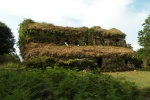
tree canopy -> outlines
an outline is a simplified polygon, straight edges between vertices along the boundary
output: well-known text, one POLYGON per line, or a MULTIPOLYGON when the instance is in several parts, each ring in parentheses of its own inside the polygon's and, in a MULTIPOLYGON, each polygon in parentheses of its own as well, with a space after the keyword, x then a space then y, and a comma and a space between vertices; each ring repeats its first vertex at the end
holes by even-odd
POLYGON ((138 36, 138 40, 139 44, 145 48, 149 47, 150 45, 150 14, 147 19, 146 18, 145 23, 142 24, 143 28, 143 30, 139 31, 138 36))
POLYGON ((149 67, 150 65, 149 60, 150 62, 150 14, 148 17, 142 25, 143 26, 143 30, 139 31, 138 36, 138 41, 140 46, 142 46, 142 48, 140 48, 137 52, 137 56, 138 58, 143 60, 144 62, 143 63, 144 67, 149 67))
POLYGON ((15 51, 14 47, 15 41, 13 34, 11 31, 11 29, 4 23, 0 21, 0 55, 10 53, 15 51))

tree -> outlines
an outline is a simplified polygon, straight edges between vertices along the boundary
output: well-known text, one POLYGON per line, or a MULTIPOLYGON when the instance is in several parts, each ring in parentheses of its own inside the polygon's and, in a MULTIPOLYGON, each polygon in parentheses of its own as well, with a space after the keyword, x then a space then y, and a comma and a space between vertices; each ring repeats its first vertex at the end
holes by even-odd
POLYGON ((142 24, 143 28, 143 30, 139 31, 138 36, 138 41, 140 46, 142 46, 142 48, 137 51, 137 57, 143 60, 144 64, 144 67, 150 66, 150 62, 149 64, 150 58, 150 14, 147 19, 146 18, 145 23, 142 24))
POLYGON ((139 31, 138 36, 138 40, 139 44, 145 48, 150 47, 150 14, 147 19, 144 21, 146 22, 141 25, 144 27, 143 30, 139 31))
POLYGON ((14 47, 15 41, 14 37, 9 27, 4 23, 0 21, 0 55, 7 54, 15 51, 14 47))

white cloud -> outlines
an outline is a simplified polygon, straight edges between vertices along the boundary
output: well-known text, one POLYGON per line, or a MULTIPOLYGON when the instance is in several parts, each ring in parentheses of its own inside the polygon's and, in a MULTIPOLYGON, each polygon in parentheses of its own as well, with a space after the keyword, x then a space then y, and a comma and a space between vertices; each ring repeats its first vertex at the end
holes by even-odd
POLYGON ((88 27, 95 26, 100 26, 103 28, 109 28, 107 29, 114 27, 119 29, 125 33, 127 34, 127 42, 129 42, 136 49, 138 48, 137 39, 137 37, 138 31, 142 29, 141 25, 147 17, 148 15, 148 11, 135 12, 128 6, 132 5, 132 4, 134 0, 1 0, 0 7, 0 13, 3 14, 11 15, 16 16, 20 16, 26 18, 30 18, 34 20, 40 21, 44 21, 52 23, 57 25, 72 26, 90 26, 88 27))
POLYGON ((82 0, 13 0, 15 1, 4 0, 0 5, 0 9, 4 11, 5 12, 10 13, 16 16, 22 16, 32 18, 38 20, 45 20, 50 21, 55 23, 59 23, 59 21, 63 20, 63 18, 67 16, 68 17, 72 16, 70 17, 79 18, 81 16, 82 10, 82 0), (9 1, 9 3, 7 2, 9 1))
POLYGON ((5 12, 6 13, 12 14, 16 16, 21 16, 28 17, 39 20, 46 20, 54 22, 59 24, 59 20, 60 22, 62 21, 64 17, 70 17, 74 18, 79 19, 82 21, 86 21, 84 23, 88 25, 88 26, 93 25, 100 23, 105 23, 105 21, 115 18, 118 14, 122 13, 122 12, 127 5, 132 1, 130 0, 88 0, 17 0, 9 1, 11 0, 6 0, 1 2, 0 7, 1 11, 5 12))

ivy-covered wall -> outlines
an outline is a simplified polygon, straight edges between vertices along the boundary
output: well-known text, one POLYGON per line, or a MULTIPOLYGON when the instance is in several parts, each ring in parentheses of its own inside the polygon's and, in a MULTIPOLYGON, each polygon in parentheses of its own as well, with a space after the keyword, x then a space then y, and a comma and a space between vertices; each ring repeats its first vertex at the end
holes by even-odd
POLYGON ((103 29, 101 27, 95 26, 91 28, 85 27, 81 27, 77 28, 69 27, 55 26, 51 24, 41 23, 37 23, 31 20, 26 20, 20 24, 20 31, 19 29, 20 35, 20 43, 27 43, 31 42, 40 43, 49 43, 55 45, 65 45, 65 41, 68 45, 81 45, 79 46, 86 45, 108 45, 115 46, 126 47, 125 36, 126 35, 119 30, 114 28, 113 28, 109 30, 103 29))
POLYGON ((113 28, 109 30, 103 29, 101 27, 95 26, 91 28, 85 27, 76 28, 72 27, 68 27, 56 26, 51 24, 43 23, 38 23, 33 21, 29 19, 25 19, 20 25, 19 34, 19 45, 21 52, 21 54, 24 60, 28 67, 40 67, 45 68, 45 66, 50 66, 56 64, 60 66, 64 66, 68 68, 74 68, 76 67, 81 70, 86 69, 92 69, 97 67, 102 69, 105 70, 113 70, 111 71, 120 70, 125 70, 129 69, 134 68, 133 64, 128 64, 128 59, 130 58, 134 58, 134 51, 126 47, 125 34, 120 31, 120 30, 113 28))

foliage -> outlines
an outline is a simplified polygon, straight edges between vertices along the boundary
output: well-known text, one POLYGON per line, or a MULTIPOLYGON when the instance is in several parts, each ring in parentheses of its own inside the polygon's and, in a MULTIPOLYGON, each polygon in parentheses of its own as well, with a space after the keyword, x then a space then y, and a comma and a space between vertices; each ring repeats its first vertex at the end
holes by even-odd
POLYGON ((136 57, 130 58, 129 57, 129 61, 135 65, 135 68, 142 68, 143 66, 143 61, 139 58, 137 54, 136 53, 136 57))
MULTIPOLYGON (((107 58, 103 59, 103 66, 101 68, 102 72, 103 71, 109 72, 107 71, 112 72, 120 71, 133 70, 135 68, 133 64, 135 63, 131 63, 131 65, 127 63, 126 64, 126 57, 125 59, 120 57, 118 57, 114 55, 112 58, 107 58)), ((132 61, 130 59, 129 61, 129 57, 127 61, 128 62, 132 61)))
POLYGON ((143 62, 143 67, 149 67, 150 65, 150 61, 149 63, 150 59, 150 47, 145 47, 147 48, 141 48, 138 50, 137 51, 136 55, 138 59, 142 60, 143 62))
MULTIPOLYGON (((119 39, 123 39, 124 41, 125 35, 125 34, 121 32, 121 31, 114 28, 109 30, 103 29, 97 26, 91 28, 83 27, 76 28, 72 27, 68 27, 56 26, 51 24, 43 23, 39 23, 35 22, 30 19, 26 19, 20 24, 19 35, 20 40, 19 44, 21 49, 23 45, 26 41, 26 43, 30 42, 41 43, 49 43, 55 45, 65 45, 64 42, 66 42, 70 45, 105 45, 105 38, 110 37, 114 37, 114 39, 112 38, 111 42, 116 42, 115 41, 115 39, 119 37, 119 39)), ((117 44, 120 46, 123 46, 121 45, 117 44)), ((113 45, 112 43, 110 44, 113 45)))
MULTIPOLYGON (((96 63, 93 63, 96 58, 101 57, 110 57, 113 59, 114 54, 115 56, 116 54, 118 58, 123 58, 132 57, 134 54, 133 50, 129 49, 130 48, 125 48, 126 46, 125 38, 125 34, 120 31, 120 30, 113 28, 109 30, 103 29, 99 26, 95 26, 90 28, 86 27, 80 27, 76 28, 72 27, 68 27, 56 26, 52 24, 42 23, 35 22, 30 19, 27 19, 21 23, 20 26, 19 32, 20 42, 19 42, 21 53, 22 56, 28 67, 29 66, 37 66, 37 68, 41 67, 44 68, 43 65, 45 66, 46 65, 47 66, 49 62, 45 61, 45 58, 42 61, 41 56, 46 57, 51 59, 51 58, 55 60, 54 62, 58 62, 58 59, 66 59, 66 61, 62 61, 62 63, 57 65, 66 65, 69 59, 82 59, 86 58, 86 59, 85 63, 83 60, 81 61, 74 60, 70 62, 67 66, 68 67, 74 67, 78 66, 79 67, 84 67, 80 65, 82 65, 87 66, 88 64, 93 66, 96 63), (90 57, 93 61, 88 61, 90 57)), ((114 68, 117 64, 113 66, 114 68)), ((124 63, 123 60, 122 63, 124 63)))
POLYGON ((104 56, 107 57, 113 57, 115 55, 121 56, 130 57, 134 56, 134 51, 128 48, 119 47, 109 46, 55 46, 48 44, 32 43, 30 43, 25 46, 24 54, 25 58, 25 59, 31 56, 31 55, 34 56, 38 56, 38 55, 54 57, 59 58, 59 57, 62 58, 92 58, 104 56))
POLYGON ((127 48, 133 49, 132 45, 128 43, 127 46, 127 48))
POLYGON ((58 65, 64 68, 71 69, 84 70, 88 70, 86 71, 91 70, 92 70, 97 67, 98 67, 95 60, 93 60, 82 58, 84 59, 75 59, 63 60, 63 59, 58 61, 57 64, 58 65))
POLYGON ((150 81, 149 79, 150 73, 150 68, 148 69, 147 67, 146 69, 144 68, 140 69, 142 68, 134 70, 130 71, 122 72, 117 72, 105 73, 112 76, 116 78, 116 79, 121 78, 128 80, 126 81, 134 82, 139 88, 143 89, 148 88, 150 88, 150 83, 149 85, 150 81))
POLYGON ((34 23, 34 21, 30 19, 26 19, 18 26, 20 26, 19 33, 19 42, 18 40, 20 50, 24 49, 23 48, 23 44, 24 46, 25 42, 27 42, 29 38, 27 34, 29 33, 26 31, 29 24, 34 23))
POLYGON ((0 44, 1 48, 0 51, 0 55, 10 53, 15 51, 14 47, 13 47, 15 42, 13 34, 10 29, 5 23, 1 22, 0 23, 0 44))
MULTIPOLYGON (((139 68, 141 69, 137 69, 133 71, 120 72, 106 73, 104 74, 110 75, 117 79, 122 79, 123 82, 124 80, 124 79, 128 81, 133 82, 139 87, 141 92, 139 93, 144 96, 145 99, 143 100, 149 100, 150 98, 150 83, 149 85, 150 81, 149 79, 148 81, 150 73, 150 69, 148 68, 141 68, 143 69, 139 68)), ((144 99, 140 99, 138 100, 142 100, 144 99)))
POLYGON ((139 31, 138 36, 138 40, 139 44, 144 48, 139 49, 137 52, 138 57, 142 59, 146 60, 150 59, 149 56, 150 58, 149 54, 150 56, 150 51, 149 53, 150 49, 150 43, 149 45, 150 39, 150 14, 147 19, 146 18, 145 23, 142 24, 143 28, 143 30, 139 31))
MULTIPOLYGON (((1 70, 0 73, 0 79, 1 77, 0 84, 0 98, 4 100, 87 100, 85 99, 94 100, 138 100, 138 98, 141 98, 140 93, 136 86, 132 83, 127 81, 122 81, 115 79, 110 76, 101 74, 95 74, 82 72, 78 72, 71 70, 67 70, 60 68, 56 67, 52 68, 48 67, 45 71, 39 70, 33 69, 35 70, 21 71, 23 72, 5 70, 1 70)), ((144 99, 139 99, 142 100, 144 99)))
POLYGON ((40 56, 36 57, 32 56, 32 57, 28 59, 25 63, 27 68, 30 68, 28 67, 33 68, 39 68, 44 69, 48 66, 51 66, 55 64, 57 62, 55 60, 49 57, 45 56, 40 56))
MULTIPOLYGON (((120 70, 127 70, 132 68, 128 68, 128 64, 127 66, 124 62, 125 60, 123 59, 128 59, 133 57, 134 55, 134 53, 132 49, 126 48, 110 46, 55 46, 48 44, 30 43, 26 45, 28 46, 26 47, 25 45, 26 50, 24 50, 24 60, 26 63, 28 67, 33 67, 40 68, 40 67, 44 68, 52 65, 57 64, 60 66, 64 66, 64 67, 72 69, 77 68, 80 70, 86 69, 89 67, 91 68, 89 69, 94 69, 96 67, 103 67, 103 69, 111 70, 115 71, 120 70), (98 66, 97 63, 97 58, 101 58, 103 59, 103 63, 102 66, 98 66), (45 59, 49 59, 50 60, 47 60, 45 59)), ((132 69, 134 68, 133 66, 132 69)))
POLYGON ((142 24, 143 28, 143 30, 139 31, 138 36, 138 40, 139 44, 145 48, 149 47, 150 46, 149 41, 150 43, 150 14, 147 19, 146 18, 145 23, 142 24))
POLYGON ((24 64, 20 62, 7 62, 9 63, 1 64, 0 66, 0 70, 1 70, 5 71, 3 70, 12 71, 16 71, 21 72, 19 71, 25 70, 26 66, 24 66, 24 64))
POLYGON ((17 54, 11 53, 12 54, 8 54, 0 55, 0 64, 11 62, 15 62, 13 63, 18 62, 20 61, 20 60, 17 54))
POLYGON ((145 47, 147 48, 141 48, 138 50, 137 51, 137 57, 140 59, 150 59, 150 47, 145 47))

